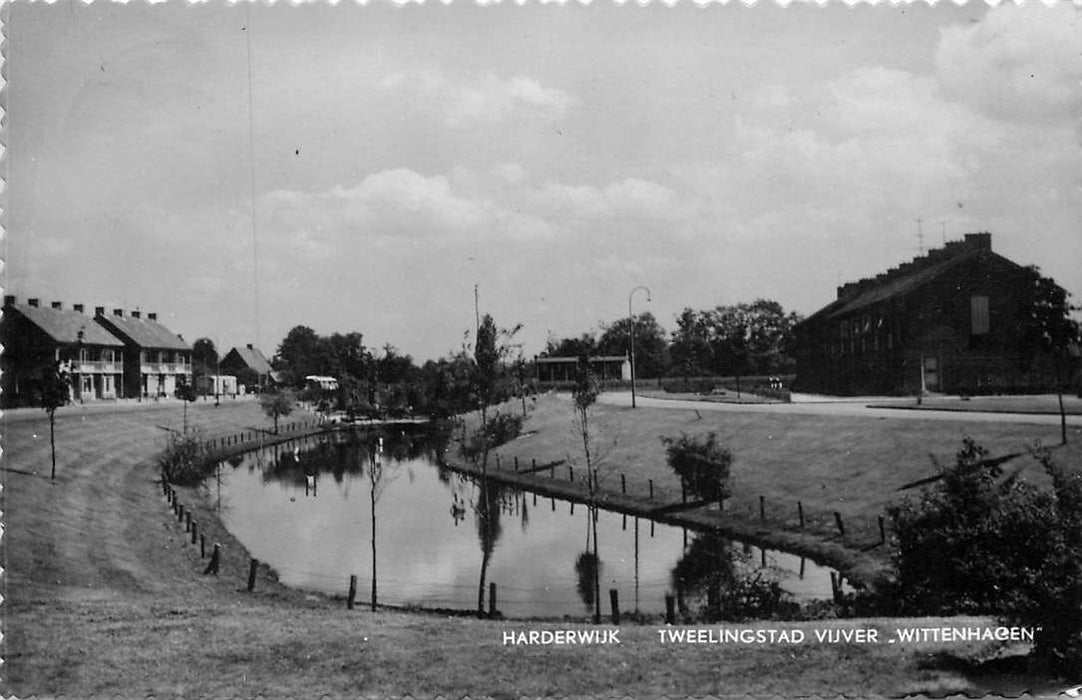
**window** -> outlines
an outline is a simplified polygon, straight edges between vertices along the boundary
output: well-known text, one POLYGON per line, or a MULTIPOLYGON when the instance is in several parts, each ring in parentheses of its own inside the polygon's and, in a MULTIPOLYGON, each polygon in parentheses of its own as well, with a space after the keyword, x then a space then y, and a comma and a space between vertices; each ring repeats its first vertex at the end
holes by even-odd
POLYGON ((989 333, 990 324, 989 315, 989 296, 971 296, 971 335, 985 335, 989 333))

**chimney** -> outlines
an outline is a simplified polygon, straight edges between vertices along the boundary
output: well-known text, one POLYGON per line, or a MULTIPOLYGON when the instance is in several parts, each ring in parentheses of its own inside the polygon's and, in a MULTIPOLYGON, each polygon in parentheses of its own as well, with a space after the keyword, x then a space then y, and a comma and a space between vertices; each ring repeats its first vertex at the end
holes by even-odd
POLYGON ((989 252, 992 250, 991 241, 991 233, 985 232, 979 233, 964 234, 964 243, 968 246, 975 249, 989 252))
POLYGON ((73 304, 73 310, 79 313, 85 313, 84 309, 85 309, 84 305, 82 304, 73 304))
POLYGON ((119 317, 123 317, 124 313, 123 309, 119 308, 115 308, 113 311, 114 316, 119 317))
POLYGON ((12 295, 6 295, 4 298, 4 305, 9 306, 14 305, 17 301, 16 296, 12 295))
POLYGON ((51 304, 51 308, 57 310, 61 310, 62 308, 62 302, 58 301, 53 301, 51 304))
POLYGON ((98 306, 96 307, 95 308, 95 316, 104 316, 105 314, 105 307, 103 306, 98 306))
POLYGON ((29 306, 37 308, 39 305, 39 299, 37 298, 28 298, 27 302, 29 306))
POLYGON ((151 312, 147 314, 147 316, 148 320, 155 321, 157 320, 157 313, 155 312, 151 312))
POLYGON ((132 318, 139 319, 141 316, 141 312, 138 310, 133 310, 129 313, 132 318))

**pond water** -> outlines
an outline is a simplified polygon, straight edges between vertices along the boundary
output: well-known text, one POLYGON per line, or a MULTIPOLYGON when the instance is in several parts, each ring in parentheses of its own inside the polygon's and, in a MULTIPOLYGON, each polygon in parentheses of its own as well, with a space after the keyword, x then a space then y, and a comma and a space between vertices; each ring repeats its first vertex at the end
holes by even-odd
MULTIPOLYGON (((586 616, 593 610, 593 557, 588 554, 588 507, 495 485, 484 490, 471 478, 437 466, 434 442, 422 435, 388 434, 381 454, 375 434, 340 433, 264 449, 222 464, 220 486, 211 481, 212 496, 218 492, 222 521, 253 555, 276 569, 282 582, 293 587, 345 595, 351 574, 358 577, 357 604, 369 602, 373 565, 372 542, 373 465, 378 463, 375 493, 376 573, 379 603, 476 610, 480 586, 488 605, 488 583, 497 584, 497 607, 507 618, 586 616)), ((718 537, 602 510, 597 517, 602 611, 609 614, 609 589, 617 589, 622 611, 665 612, 665 595, 676 590, 674 579, 683 575, 689 604, 695 602, 696 582, 715 575, 771 576, 796 601, 831 597, 830 570, 793 555, 762 550, 718 537)))

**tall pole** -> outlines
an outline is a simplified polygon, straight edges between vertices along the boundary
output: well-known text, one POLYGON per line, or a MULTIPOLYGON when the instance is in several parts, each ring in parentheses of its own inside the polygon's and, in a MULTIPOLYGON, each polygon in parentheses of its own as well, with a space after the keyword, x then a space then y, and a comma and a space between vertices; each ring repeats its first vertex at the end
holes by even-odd
POLYGON ((630 332, 630 359, 631 381, 632 408, 636 408, 635 361, 634 319, 632 309, 632 299, 635 292, 639 290, 646 290, 647 298, 647 302, 651 301, 651 294, 649 289, 645 285, 640 285, 633 288, 629 294, 628 299, 628 317, 630 332))

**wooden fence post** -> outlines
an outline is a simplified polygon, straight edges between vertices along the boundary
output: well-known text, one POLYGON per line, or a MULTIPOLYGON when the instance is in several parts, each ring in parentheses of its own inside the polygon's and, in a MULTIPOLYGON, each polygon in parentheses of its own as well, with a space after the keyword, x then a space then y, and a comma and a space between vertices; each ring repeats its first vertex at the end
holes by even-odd
POLYGON ((569 481, 574 481, 574 475, 573 468, 570 464, 568 467, 569 481))
POLYGON ((179 505, 177 513, 178 517, 178 522, 183 522, 184 517, 185 509, 183 505, 179 505))
POLYGON ((220 549, 221 547, 219 543, 215 543, 210 561, 204 571, 204 575, 211 574, 218 575, 220 567, 220 549))
POLYGON ((495 582, 491 582, 489 588, 488 618, 493 619, 496 617, 497 602, 497 587, 495 582))
POLYGON ((622 493, 626 495, 626 475, 622 473, 621 474, 621 485, 622 493))
POLYGON ((649 498, 652 500, 654 497, 654 489, 653 480, 651 477, 648 481, 649 485, 649 498))
POLYGON ((201 559, 205 558, 205 535, 201 534, 199 536, 200 549, 200 553, 201 559))
POLYGON ((763 495, 759 495, 759 502, 760 520, 763 521, 765 520, 765 498, 763 495))
POLYGON ((357 575, 351 575, 349 581, 349 590, 347 600, 347 609, 352 610, 354 606, 357 587, 357 575))
POLYGON ((514 471, 519 471, 519 464, 518 457, 517 455, 513 457, 514 461, 514 471))
POLYGON ((834 516, 837 528, 841 536, 845 537, 845 531, 841 515, 838 511, 834 511, 834 516))
POLYGON ((665 599, 666 614, 665 615, 665 622, 670 625, 675 624, 675 600, 674 596, 670 594, 666 594, 665 599))
POLYGON ((612 620, 613 624, 618 625, 620 624, 620 614, 617 589, 610 589, 609 594, 612 620))
POLYGON ((253 592, 255 585, 258 564, 258 560, 253 558, 250 563, 247 588, 248 592, 253 592))
POLYGON ((185 532, 190 532, 192 520, 191 519, 191 512, 190 510, 185 513, 185 532))
POLYGON ((191 536, 191 544, 194 545, 197 540, 197 521, 193 520, 192 519, 190 528, 191 536))
POLYGON ((798 501, 798 511, 799 525, 800 529, 803 529, 805 523, 803 507, 801 501, 798 501))

